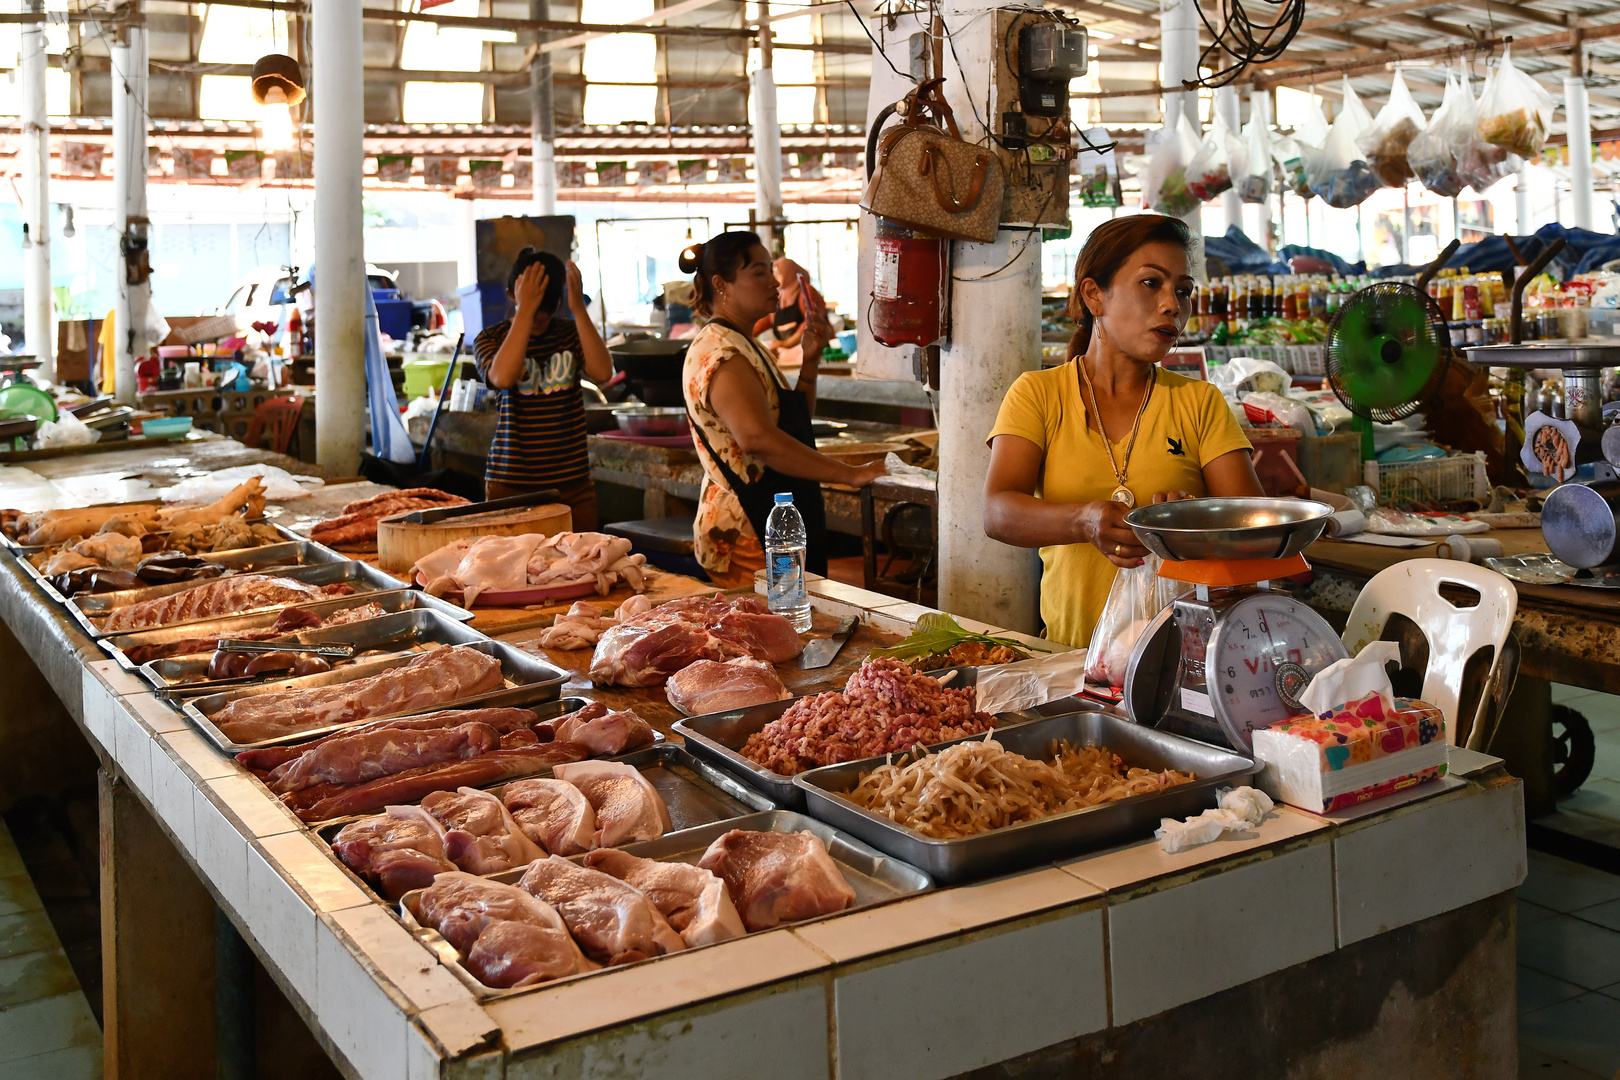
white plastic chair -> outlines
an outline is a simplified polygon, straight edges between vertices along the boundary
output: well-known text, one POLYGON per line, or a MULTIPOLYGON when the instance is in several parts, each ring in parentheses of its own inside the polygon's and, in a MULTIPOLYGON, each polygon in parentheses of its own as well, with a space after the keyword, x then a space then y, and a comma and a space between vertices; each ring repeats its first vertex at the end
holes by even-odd
POLYGON ((1398 563, 1375 574, 1359 595, 1348 618, 1342 640, 1353 657, 1367 644, 1379 640, 1391 614, 1401 614, 1417 626, 1428 642, 1429 651, 1421 698, 1440 708, 1445 721, 1448 741, 1454 744, 1464 669, 1468 659, 1485 646, 1492 646, 1492 668, 1484 686, 1488 697, 1516 611, 1517 593, 1511 582, 1492 570, 1464 562, 1435 559, 1415 559, 1398 563), (1480 594, 1477 607, 1458 607, 1439 593, 1442 585, 1462 586, 1480 594))

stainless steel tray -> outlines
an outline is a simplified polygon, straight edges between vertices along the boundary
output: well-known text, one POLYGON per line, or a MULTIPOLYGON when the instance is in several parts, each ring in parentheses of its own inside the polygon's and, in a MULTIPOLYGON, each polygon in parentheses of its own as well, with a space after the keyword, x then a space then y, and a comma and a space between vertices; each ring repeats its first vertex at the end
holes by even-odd
MULTIPOLYGON (((768 799, 721 771, 697 759, 677 745, 658 743, 612 759, 636 767, 659 793, 670 813, 673 833, 710 825, 728 823, 755 813, 772 809, 768 799)), ((374 815, 357 815, 321 824, 314 831, 328 847, 339 831, 353 821, 374 815)), ((345 866, 351 875, 370 890, 370 883, 345 866)), ((496 794, 513 779, 485 789, 496 794)), ((574 703, 574 710, 586 704, 580 699, 564 699, 574 703)))
MULTIPOLYGON (((92 637, 99 637, 108 634, 99 623, 115 610, 135 603, 185 592, 209 583, 199 581, 96 594, 82 594, 66 602, 66 609, 92 637)), ((366 562, 346 561, 267 571, 273 576, 291 579, 314 585, 349 584, 359 593, 401 589, 409 586, 366 562)), ((304 604, 277 604, 266 606, 277 609, 304 604)), ((172 626, 208 620, 199 619, 166 624, 172 626)))
MULTIPOLYGON (((249 524, 268 523, 288 541, 301 541, 307 538, 296 533, 280 523, 263 516, 247 519, 249 524)), ((40 546, 21 545, 6 529, 0 529, 0 549, 7 549, 15 551, 38 551, 40 546)), ((82 507, 71 507, 62 509, 88 509, 108 506, 147 507, 161 508, 164 504, 155 499, 121 503, 97 503, 82 507)))
MULTIPOLYGON (((127 670, 137 672, 139 668, 124 651, 143 645, 163 644, 195 637, 219 634, 224 636, 273 627, 280 615, 280 608, 250 614, 225 616, 147 630, 124 632, 98 637, 97 644, 127 670)), ((301 609, 321 616, 370 603, 377 603, 388 613, 411 611, 433 611, 455 622, 469 622, 474 613, 416 590, 394 589, 382 592, 367 592, 297 605, 301 609)))
MULTIPOLYGON (((261 570, 273 572, 298 566, 345 562, 347 557, 323 545, 309 541, 285 541, 278 543, 204 554, 196 558, 230 567, 232 572, 250 572, 261 570)), ((70 602, 28 558, 44 549, 36 546, 16 549, 21 568, 52 601, 65 605, 70 602)), ((200 580, 195 582, 181 582, 176 584, 194 585, 204 583, 200 580)))
MULTIPOLYGON (((625 846, 622 850, 634 856, 662 861, 696 863, 714 840, 734 829, 764 832, 811 832, 820 837, 855 893, 855 903, 844 911, 787 925, 801 926, 926 891, 934 886, 928 875, 915 867, 885 855, 848 834, 805 815, 785 810, 769 810, 751 816, 670 833, 659 839, 625 846)), ((598 974, 591 972, 521 989, 495 990, 480 983, 464 966, 458 953, 437 931, 423 926, 417 918, 417 905, 423 890, 413 890, 400 899, 400 916, 408 930, 437 955, 441 963, 478 997, 485 1000, 513 996, 598 974)), ((527 868, 491 875, 491 880, 516 885, 527 868)))
MULTIPOLYGON (((310 645, 342 643, 355 646, 355 658, 335 664, 333 668, 383 658, 383 654, 401 654, 420 650, 420 646, 434 643, 452 645, 488 640, 482 633, 433 609, 419 608, 348 624, 297 631, 288 635, 289 643, 310 645)), ((207 695, 235 687, 251 685, 263 681, 261 676, 211 680, 206 676, 213 657, 212 651, 153 660, 139 666, 138 672, 161 694, 171 699, 207 695)))
POLYGON ((839 795, 853 789, 864 774, 884 763, 883 757, 814 769, 794 778, 806 797, 809 813, 855 835, 883 851, 921 867, 941 883, 953 884, 1017 870, 1152 834, 1162 817, 1184 818, 1216 805, 1216 787, 1240 784, 1260 768, 1250 757, 1136 724, 1109 712, 1086 711, 1054 716, 997 733, 996 738, 1007 750, 1045 760, 1053 741, 1105 746, 1131 766, 1192 772, 1196 780, 1164 792, 1133 797, 952 840, 935 840, 860 807, 839 795))
POLYGON ((452 708, 483 708, 518 707, 559 698, 561 685, 572 675, 529 653, 506 644, 484 639, 465 645, 500 660, 507 685, 502 689, 461 699, 319 727, 305 729, 253 743, 235 743, 215 726, 211 718, 233 701, 273 691, 322 687, 369 677, 408 663, 414 656, 404 655, 341 667, 325 673, 275 681, 184 700, 180 710, 222 751, 233 754, 252 748, 308 741, 336 731, 373 721, 452 708))
POLYGON ((1549 553, 1533 553, 1521 555, 1488 558, 1483 560, 1485 566, 1516 582, 1539 585, 1571 585, 1589 588, 1620 589, 1620 566, 1605 566, 1583 571, 1564 563, 1549 553))
MULTIPOLYGON (((792 777, 766 769, 740 754, 739 750, 749 737, 780 716, 798 698, 741 709, 686 718, 673 723, 672 730, 683 739, 692 753, 738 776, 770 797, 776 805, 793 810, 805 809, 806 803, 803 791, 794 785, 792 777)), ((1101 705, 1069 698, 1032 709, 997 715, 997 730, 1030 722, 1052 714, 1080 709, 1102 709, 1101 705)), ((961 669, 965 674, 951 683, 951 687, 970 685, 977 672, 961 669)))

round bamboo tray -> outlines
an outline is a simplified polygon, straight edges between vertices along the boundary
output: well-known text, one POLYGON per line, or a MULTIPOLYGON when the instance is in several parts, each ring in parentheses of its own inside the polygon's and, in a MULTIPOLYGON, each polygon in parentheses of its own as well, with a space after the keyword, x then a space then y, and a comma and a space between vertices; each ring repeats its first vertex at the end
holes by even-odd
POLYGON ((544 504, 536 506, 451 518, 427 524, 407 524, 403 514, 381 519, 378 524, 377 548, 379 567, 388 572, 409 571, 419 559, 457 540, 488 535, 507 536, 534 533, 547 536, 572 529, 571 508, 565 504, 544 504))

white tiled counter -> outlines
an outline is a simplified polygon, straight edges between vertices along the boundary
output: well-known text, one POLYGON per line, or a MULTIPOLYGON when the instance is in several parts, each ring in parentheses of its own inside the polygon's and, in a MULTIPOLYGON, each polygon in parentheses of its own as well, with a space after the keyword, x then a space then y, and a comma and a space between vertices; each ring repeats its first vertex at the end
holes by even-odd
MULTIPOLYGON (((1281 809, 1254 831, 1171 857, 1148 841, 970 886, 941 890, 794 929, 782 929, 482 1004, 349 876, 265 789, 199 738, 180 716, 109 660, 88 665, 82 691, 86 727, 180 849, 345 1071, 360 1077, 747 1077, 930 1078, 951 1076, 1060 1045, 1078 1046, 1157 1021, 1352 949, 1376 949, 1396 932, 1510 893, 1526 873, 1521 788, 1486 758, 1458 751, 1452 778, 1420 801, 1337 820, 1281 809)), ((1513 1016, 1512 962, 1505 984, 1490 988, 1513 1016)))

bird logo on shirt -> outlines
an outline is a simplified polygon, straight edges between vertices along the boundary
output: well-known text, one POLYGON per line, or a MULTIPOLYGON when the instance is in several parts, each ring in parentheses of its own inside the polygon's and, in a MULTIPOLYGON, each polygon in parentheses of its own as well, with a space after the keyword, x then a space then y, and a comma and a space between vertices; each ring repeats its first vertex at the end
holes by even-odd
POLYGON ((1176 456, 1185 457, 1185 452, 1182 445, 1182 441, 1175 438, 1167 436, 1168 447, 1168 451, 1171 456, 1176 456))

